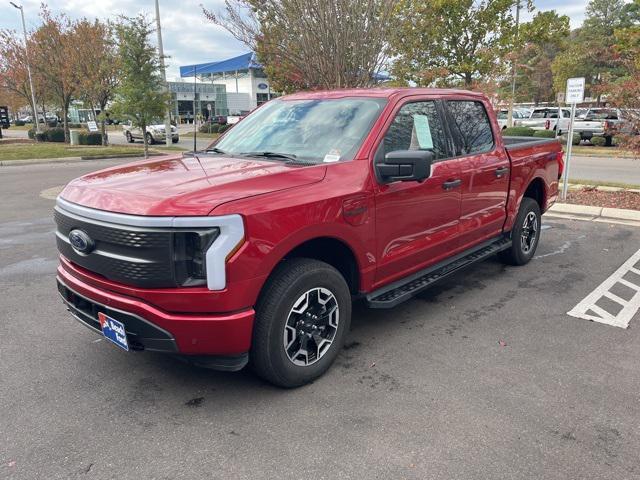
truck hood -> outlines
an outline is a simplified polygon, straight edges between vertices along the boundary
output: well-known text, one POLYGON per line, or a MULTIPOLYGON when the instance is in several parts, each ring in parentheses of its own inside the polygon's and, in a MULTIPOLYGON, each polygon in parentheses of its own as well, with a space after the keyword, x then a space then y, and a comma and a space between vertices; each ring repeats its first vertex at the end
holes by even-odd
POLYGON ((146 160, 103 170, 83 176, 69 183, 61 193, 61 197, 68 201, 88 207, 119 213, 150 216, 200 216, 209 214, 214 208, 226 202, 310 184, 321 181, 325 177, 326 166, 321 165, 309 166, 289 165, 280 161, 269 161, 251 158, 241 158, 212 155, 188 156, 184 155, 154 160, 146 160))

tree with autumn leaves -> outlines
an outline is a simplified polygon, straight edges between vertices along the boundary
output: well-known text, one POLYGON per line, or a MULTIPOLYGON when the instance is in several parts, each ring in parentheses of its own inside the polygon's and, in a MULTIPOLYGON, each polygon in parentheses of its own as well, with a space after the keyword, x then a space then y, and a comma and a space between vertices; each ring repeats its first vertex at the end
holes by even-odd
POLYGON ((324 89, 371 86, 376 83, 376 78, 388 58, 388 35, 395 27, 394 0, 230 0, 225 2, 225 8, 220 12, 203 9, 207 19, 225 28, 235 37, 256 53, 276 91, 289 92, 304 89, 324 89))
POLYGON ((629 9, 635 16, 634 20, 613 31, 613 43, 610 54, 612 63, 618 67, 617 72, 623 71, 623 75, 613 76, 605 76, 600 90, 607 95, 607 101, 613 105, 626 109, 627 119, 631 125, 627 132, 621 132, 620 138, 624 147, 634 152, 640 158, 640 12, 640 0, 635 0, 629 9))
MULTIPOLYGON (((119 63, 112 32, 114 27, 108 23, 84 19, 72 20, 63 14, 53 15, 45 5, 40 11, 41 25, 28 35, 30 59, 36 102, 44 114, 46 104, 54 106, 62 120, 65 136, 65 141, 69 142, 68 113, 71 102, 76 99, 83 100, 93 109, 97 108, 103 111, 112 97, 117 84, 119 63)), ((30 104, 31 93, 27 76, 25 50, 17 32, 6 30, 0 32, 0 97, 16 109, 30 104)), ((38 116, 33 112, 33 119, 38 116)))

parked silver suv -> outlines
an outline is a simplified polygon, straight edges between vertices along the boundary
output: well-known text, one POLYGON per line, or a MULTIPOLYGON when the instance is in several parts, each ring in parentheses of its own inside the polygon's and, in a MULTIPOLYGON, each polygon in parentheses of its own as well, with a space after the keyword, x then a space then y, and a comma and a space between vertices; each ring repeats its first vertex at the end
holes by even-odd
MULTIPOLYGON (((166 141, 164 120, 158 119, 148 126, 146 135, 148 144, 163 143, 166 141)), ((143 140, 143 133, 141 128, 132 126, 130 122, 123 124, 123 132, 126 138, 127 142, 132 143, 138 140, 143 140)), ((176 126, 172 125, 171 128, 171 138, 173 143, 177 143, 179 140, 179 135, 176 126)))

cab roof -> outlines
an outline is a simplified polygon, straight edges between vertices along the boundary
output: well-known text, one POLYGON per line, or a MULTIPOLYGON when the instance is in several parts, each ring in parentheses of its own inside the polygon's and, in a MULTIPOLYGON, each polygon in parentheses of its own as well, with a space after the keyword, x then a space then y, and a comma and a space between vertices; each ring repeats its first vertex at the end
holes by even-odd
POLYGON ((319 99, 325 99, 351 97, 392 98, 400 98, 408 96, 420 95, 441 96, 451 96, 460 95, 476 97, 480 99, 485 97, 482 93, 458 89, 417 88, 415 87, 404 87, 400 88, 367 88, 345 89, 300 92, 288 95, 280 98, 288 100, 319 99))

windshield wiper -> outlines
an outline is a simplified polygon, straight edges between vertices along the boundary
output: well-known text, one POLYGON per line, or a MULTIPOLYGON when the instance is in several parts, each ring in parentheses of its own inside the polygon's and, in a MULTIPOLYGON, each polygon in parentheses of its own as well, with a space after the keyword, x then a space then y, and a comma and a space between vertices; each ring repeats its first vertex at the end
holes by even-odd
POLYGON ((243 152, 239 155, 255 157, 278 158, 281 158, 294 161, 297 159, 295 154, 289 154, 267 151, 260 152, 243 152))
POLYGON ((224 151, 216 147, 211 148, 204 151, 207 152, 211 152, 221 154, 227 154, 224 151))

